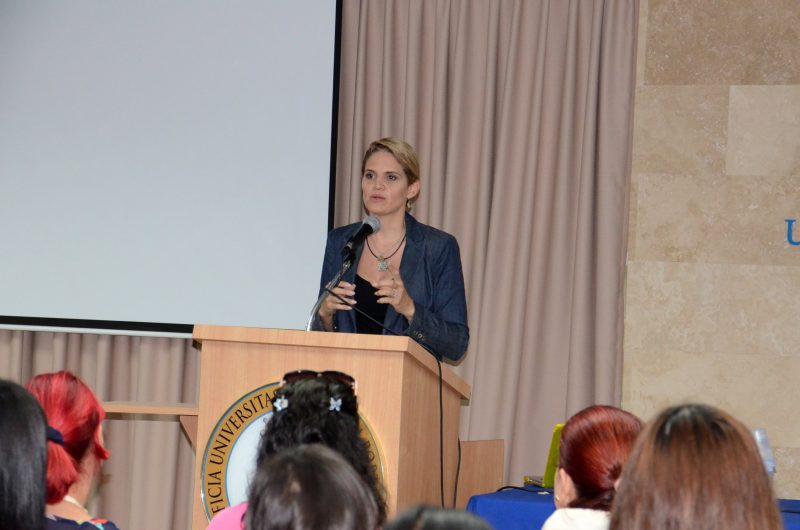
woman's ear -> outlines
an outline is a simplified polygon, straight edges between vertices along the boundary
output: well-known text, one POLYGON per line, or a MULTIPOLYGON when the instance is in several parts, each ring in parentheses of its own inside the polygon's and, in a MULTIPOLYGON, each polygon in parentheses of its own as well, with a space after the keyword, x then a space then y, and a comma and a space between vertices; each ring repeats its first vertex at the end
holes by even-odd
POLYGON ((563 508, 568 506, 571 502, 577 498, 577 494, 574 482, 568 473, 561 466, 557 470, 555 477, 554 492, 555 493, 554 498, 556 508, 563 508))
POLYGON ((420 182, 419 180, 409 185, 406 196, 408 200, 413 200, 418 196, 420 188, 420 182))

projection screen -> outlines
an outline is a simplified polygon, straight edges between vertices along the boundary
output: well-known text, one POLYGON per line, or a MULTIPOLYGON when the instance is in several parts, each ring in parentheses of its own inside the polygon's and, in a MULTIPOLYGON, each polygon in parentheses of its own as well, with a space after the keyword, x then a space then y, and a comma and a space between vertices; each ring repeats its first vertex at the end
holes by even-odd
POLYGON ((238 0, 234 2, 182 0, 99 1, 45 1, 11 0, 0 3, 0 224, 4 233, 0 275, 0 316, 186 325, 197 323, 301 329, 316 298, 328 219, 334 99, 336 2, 327 0, 238 0))

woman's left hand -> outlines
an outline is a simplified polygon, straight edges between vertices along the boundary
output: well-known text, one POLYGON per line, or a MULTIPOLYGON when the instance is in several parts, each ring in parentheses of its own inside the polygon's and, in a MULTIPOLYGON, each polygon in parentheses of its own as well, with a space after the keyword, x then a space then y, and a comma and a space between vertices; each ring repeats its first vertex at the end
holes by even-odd
POLYGON ((377 302, 393 306, 396 312, 404 316, 410 322, 414 316, 415 308, 415 304, 406 290, 401 276, 398 270, 392 265, 389 265, 387 278, 371 283, 376 290, 377 302))

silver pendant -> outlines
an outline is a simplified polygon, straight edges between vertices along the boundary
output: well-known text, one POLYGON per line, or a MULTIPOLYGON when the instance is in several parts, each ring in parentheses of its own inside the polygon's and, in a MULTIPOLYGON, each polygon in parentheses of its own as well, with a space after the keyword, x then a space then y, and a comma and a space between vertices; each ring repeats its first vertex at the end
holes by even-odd
POLYGON ((389 267, 389 263, 386 259, 380 258, 378 260, 378 267, 377 267, 379 272, 384 272, 388 271, 389 267))

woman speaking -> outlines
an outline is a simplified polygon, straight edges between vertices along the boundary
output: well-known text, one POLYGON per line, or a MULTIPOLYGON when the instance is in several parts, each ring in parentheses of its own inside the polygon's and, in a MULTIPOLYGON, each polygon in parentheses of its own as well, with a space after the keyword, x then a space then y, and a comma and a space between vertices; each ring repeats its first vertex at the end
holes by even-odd
MULTIPOLYGON (((385 328, 397 334, 409 335, 440 358, 459 360, 467 349, 469 338, 464 282, 458 244, 452 235, 418 222, 409 213, 420 192, 419 163, 414 149, 404 141, 396 138, 385 138, 371 143, 363 158, 361 172, 362 199, 366 211, 380 221, 380 229, 366 238, 364 245, 356 249, 353 265, 320 305, 312 329, 356 333, 382 334, 385 328)), ((340 270, 342 250, 362 224, 356 223, 333 230, 328 236, 322 272, 320 295, 340 270)))

